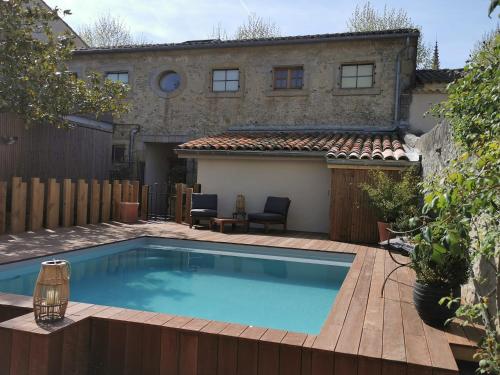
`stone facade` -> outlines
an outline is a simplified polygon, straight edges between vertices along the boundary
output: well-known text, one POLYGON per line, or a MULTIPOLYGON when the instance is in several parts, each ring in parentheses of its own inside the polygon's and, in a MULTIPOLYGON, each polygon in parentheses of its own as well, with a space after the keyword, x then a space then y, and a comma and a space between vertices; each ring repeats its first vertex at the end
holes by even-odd
MULTIPOLYGON (((453 140, 450 128, 448 122, 443 122, 433 127, 429 132, 428 132, 417 139, 414 145, 422 155, 421 166, 422 164, 422 173, 424 178, 438 173, 449 164, 450 161, 459 155, 459 151, 453 140)), ((406 139, 404 141, 409 144, 412 142, 406 139)))
MULTIPOLYGON (((416 36, 401 37, 358 40, 344 40, 286 45, 253 45, 225 48, 210 48, 155 50, 142 51, 139 47, 126 52, 115 52, 107 50, 76 52, 70 68, 81 75, 87 72, 128 71, 131 90, 129 97, 131 111, 120 119, 116 119, 115 142, 128 144, 130 130, 138 126, 140 130, 135 139, 134 154, 136 159, 144 159, 144 144, 150 142, 177 143, 200 136, 217 133, 231 127, 240 126, 266 127, 275 126, 306 128, 321 126, 360 127, 394 127, 396 60, 401 50, 407 47, 401 55, 401 94, 407 93, 414 82, 416 36), (340 89, 340 65, 347 63, 375 63, 374 85, 371 89, 340 89), (304 87, 298 90, 273 90, 272 81, 273 68, 281 66, 302 66, 304 70, 304 87), (213 93, 211 87, 211 76, 213 69, 234 68, 240 70, 240 90, 235 93, 213 93), (175 71, 181 75, 181 86, 174 92, 167 96, 159 90, 158 78, 164 71, 175 71)), ((404 117, 406 111, 400 111, 404 117)))

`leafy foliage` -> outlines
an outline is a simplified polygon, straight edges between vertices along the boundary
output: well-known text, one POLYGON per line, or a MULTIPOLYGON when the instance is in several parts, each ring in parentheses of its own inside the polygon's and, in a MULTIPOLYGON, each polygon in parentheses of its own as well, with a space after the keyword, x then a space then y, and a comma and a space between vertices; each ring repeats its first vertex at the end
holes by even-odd
MULTIPOLYGON (((481 262, 489 271, 492 280, 488 280, 483 277, 484 269, 480 272, 473 267, 473 281, 475 289, 476 300, 461 306, 457 312, 457 316, 465 318, 472 323, 480 319, 487 329, 477 356, 480 361, 479 373, 500 374, 499 314, 500 260, 500 144, 499 126, 500 122, 499 106, 500 90, 500 36, 496 36, 492 43, 487 44, 465 68, 465 76, 451 84, 448 89, 449 99, 434 110, 449 121, 457 144, 464 152, 436 177, 426 183, 424 213, 435 219, 423 228, 426 234, 424 246, 427 250, 427 260, 420 258, 424 267, 416 269, 418 278, 425 277, 427 271, 441 274, 442 267, 433 255, 444 258, 449 255, 440 248, 434 248, 433 243, 448 244, 445 251, 450 251, 459 259, 469 257, 476 263, 481 262), (450 237, 455 241, 455 248, 451 249, 450 237)), ((450 267, 442 279, 455 279, 457 270, 450 267)), ((420 246, 424 234, 416 238, 420 246)))
POLYGON ((428 69, 432 68, 432 51, 431 47, 423 42, 423 35, 420 26, 415 25, 407 13, 404 9, 389 8, 385 5, 382 13, 378 12, 369 1, 361 5, 356 5, 355 9, 347 23, 349 31, 357 32, 372 31, 407 28, 419 29, 420 33, 417 49, 417 68, 422 69, 426 68, 428 69))
POLYGON ((235 34, 235 39, 250 39, 265 38, 276 37, 280 36, 280 30, 276 23, 270 20, 271 19, 266 20, 254 13, 251 13, 248 17, 247 21, 243 25, 239 26, 235 34))
POLYGON ((0 2, 0 59, 1 63, 0 68, 0 111, 16 112, 29 124, 37 122, 58 126, 66 126, 65 115, 83 113, 93 113, 97 115, 107 112, 119 113, 127 109, 123 100, 128 90, 127 86, 106 80, 96 74, 91 74, 86 81, 77 78, 66 68, 66 63, 71 57, 73 47, 72 34, 55 35, 50 24, 58 19, 58 8, 53 10, 34 4, 27 0, 10 0, 0 2))
POLYGON ((279 27, 275 22, 270 19, 266 20, 254 13, 250 13, 245 23, 239 26, 234 34, 230 36, 220 23, 214 25, 212 31, 209 35, 210 38, 225 40, 232 39, 241 40, 248 39, 269 38, 282 36, 281 35, 279 27))
POLYGON ((84 25, 79 28, 79 35, 90 47, 114 47, 126 45, 141 44, 147 43, 142 38, 135 38, 132 34, 128 26, 118 17, 114 17, 109 13, 101 15, 94 23, 84 25))
POLYGON ((417 213, 419 189, 418 186, 419 178, 413 168, 400 173, 398 177, 394 177, 381 170, 369 170, 370 183, 366 183, 360 184, 360 188, 367 194, 370 204, 375 210, 378 218, 382 221, 393 224, 394 229, 399 230, 404 230, 408 228, 410 218, 414 217, 417 213))

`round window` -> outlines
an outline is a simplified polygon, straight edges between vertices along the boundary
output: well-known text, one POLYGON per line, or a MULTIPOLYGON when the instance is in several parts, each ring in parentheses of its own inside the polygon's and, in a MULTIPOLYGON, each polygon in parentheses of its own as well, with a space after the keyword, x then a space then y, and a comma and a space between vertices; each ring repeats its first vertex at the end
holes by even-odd
POLYGON ((163 92, 170 93, 174 91, 179 87, 181 82, 181 78, 179 74, 173 71, 170 71, 165 73, 160 77, 159 84, 160 88, 163 92))

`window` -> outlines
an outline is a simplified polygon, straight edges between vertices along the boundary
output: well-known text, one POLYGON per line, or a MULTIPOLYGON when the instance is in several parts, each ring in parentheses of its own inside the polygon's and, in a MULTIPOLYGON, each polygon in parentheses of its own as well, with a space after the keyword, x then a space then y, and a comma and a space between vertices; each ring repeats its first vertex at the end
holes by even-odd
POLYGON ((106 72, 106 79, 108 79, 115 82, 121 82, 125 84, 127 84, 129 83, 128 76, 128 72, 106 72))
POLYGON ((112 145, 112 162, 119 163, 125 162, 126 160, 125 155, 126 157, 126 146, 124 145, 112 145))
POLYGON ((274 68, 273 73, 273 89, 302 89, 303 85, 303 78, 304 74, 303 67, 290 67, 286 68, 274 68))
POLYGON ((356 64, 354 65, 342 65, 341 70, 341 88, 369 88, 373 87, 373 78, 374 64, 356 64))
POLYGON ((168 71, 163 74, 160 77, 159 81, 159 85, 161 90, 166 93, 170 93, 178 89, 181 83, 181 78, 179 74, 173 71, 168 71))
POLYGON ((212 92, 235 92, 239 90, 239 69, 218 69, 212 71, 212 92))

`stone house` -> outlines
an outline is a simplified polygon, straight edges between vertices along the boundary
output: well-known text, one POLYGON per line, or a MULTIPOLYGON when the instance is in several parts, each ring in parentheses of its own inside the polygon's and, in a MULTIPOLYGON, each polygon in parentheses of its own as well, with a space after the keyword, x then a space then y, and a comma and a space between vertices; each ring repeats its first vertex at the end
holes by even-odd
POLYGON ((370 168, 399 169, 418 162, 418 156, 401 141, 409 119, 410 92, 415 83, 417 30, 404 29, 373 32, 331 34, 236 41, 204 40, 170 44, 80 49, 75 51, 71 67, 79 76, 90 71, 102 72, 111 79, 124 81, 130 85, 130 112, 115 120, 113 156, 117 166, 124 161, 129 173, 142 173, 146 183, 169 181, 169 171, 187 159, 187 182, 201 182, 203 191, 219 193, 220 214, 230 216, 237 193, 247 195, 247 211, 262 209, 266 195, 288 195, 292 200, 289 229, 339 233, 333 239, 368 242, 374 239, 374 219, 359 194, 352 193, 370 168), (350 186, 337 204, 332 203, 341 196, 337 186, 350 186), (348 207, 339 207, 351 193, 348 207), (333 218, 338 212, 342 220, 333 218), (361 222, 370 221, 368 227, 361 222))

